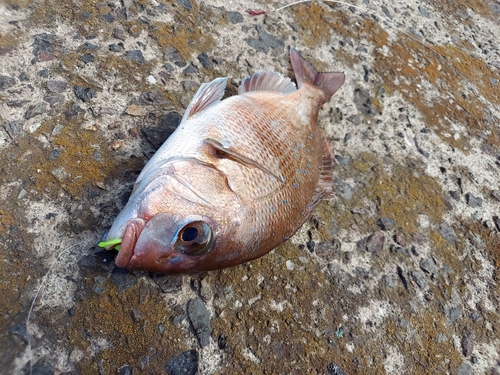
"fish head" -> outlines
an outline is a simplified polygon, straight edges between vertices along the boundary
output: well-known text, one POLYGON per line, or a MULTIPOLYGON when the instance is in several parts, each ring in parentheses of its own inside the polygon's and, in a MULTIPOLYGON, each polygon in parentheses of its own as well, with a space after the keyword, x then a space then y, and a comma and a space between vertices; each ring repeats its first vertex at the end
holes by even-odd
MULTIPOLYGON (((133 270, 144 270, 165 274, 191 273, 226 267, 229 250, 234 245, 243 212, 227 183, 214 168, 203 169, 197 163, 191 163, 189 167, 192 172, 189 178, 184 178, 172 172, 157 174, 155 178, 145 181, 135 188, 127 204, 115 220, 107 236, 108 239, 122 239, 115 262, 117 266, 133 270)), ((182 171, 182 166, 176 165, 176 172, 182 171)))
POLYGON ((117 266, 135 270, 144 270, 166 274, 190 273, 197 269, 197 264, 213 251, 216 250, 216 234, 218 225, 210 218, 198 215, 182 215, 160 212, 149 219, 137 218, 130 220, 127 224, 118 256, 115 261, 117 266))

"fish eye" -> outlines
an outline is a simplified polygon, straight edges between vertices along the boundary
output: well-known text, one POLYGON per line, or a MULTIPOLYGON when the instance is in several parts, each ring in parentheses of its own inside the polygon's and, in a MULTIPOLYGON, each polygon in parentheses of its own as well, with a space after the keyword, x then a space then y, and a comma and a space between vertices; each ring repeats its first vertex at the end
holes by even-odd
POLYGON ((180 230, 176 244, 178 249, 184 254, 192 256, 198 256, 203 255, 209 252, 213 244, 212 228, 206 223, 201 221, 196 221, 187 224, 180 230))
POLYGON ((181 240, 184 242, 189 242, 194 240, 199 236, 199 232, 197 228, 195 227, 186 227, 182 232, 181 236, 181 240))

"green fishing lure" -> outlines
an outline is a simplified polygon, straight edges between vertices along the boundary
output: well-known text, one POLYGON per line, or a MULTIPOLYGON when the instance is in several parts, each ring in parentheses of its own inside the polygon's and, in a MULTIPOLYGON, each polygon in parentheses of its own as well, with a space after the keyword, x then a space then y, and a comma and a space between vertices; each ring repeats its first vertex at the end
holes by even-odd
POLYGON ((98 246, 102 248, 106 248, 110 246, 116 245, 118 246, 114 246, 114 249, 118 251, 120 250, 120 245, 122 241, 122 239, 113 239, 115 240, 103 241, 98 243, 98 246))

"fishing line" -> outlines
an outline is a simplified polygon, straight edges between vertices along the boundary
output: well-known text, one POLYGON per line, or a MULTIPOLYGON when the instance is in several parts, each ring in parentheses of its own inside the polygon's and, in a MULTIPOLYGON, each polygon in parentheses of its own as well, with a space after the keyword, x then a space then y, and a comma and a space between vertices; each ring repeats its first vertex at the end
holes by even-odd
POLYGON ((29 310, 26 321, 26 327, 27 343, 29 355, 29 361, 30 369, 29 374, 32 375, 33 371, 33 355, 29 330, 29 326, 31 315, 38 297, 40 294, 46 282, 49 275, 54 267, 58 262, 62 256, 62 255, 66 253, 70 250, 80 245, 87 245, 94 241, 89 239, 83 242, 77 243, 65 249, 65 250, 58 254, 43 277, 39 287, 34 297, 29 310))
MULTIPOLYGON (((485 107, 486 110, 490 105, 462 73, 444 56, 438 52, 429 45, 425 43, 416 36, 409 33, 396 25, 404 26, 395 20, 382 17, 381 15, 369 10, 362 6, 352 4, 347 2, 335 0, 298 0, 280 7, 278 8, 263 10, 256 10, 252 9, 248 10, 249 16, 257 16, 269 13, 278 12, 289 7, 306 3, 316 2, 317 3, 332 3, 354 8, 360 11, 387 22, 387 26, 396 30, 428 49, 442 62, 447 66, 452 69, 455 74, 463 81, 472 94, 476 96, 485 107)), ((470 115, 477 121, 481 122, 476 116, 465 108, 452 96, 453 100, 459 107, 470 115)), ((489 110, 490 115, 497 120, 498 120, 497 116, 489 110)))

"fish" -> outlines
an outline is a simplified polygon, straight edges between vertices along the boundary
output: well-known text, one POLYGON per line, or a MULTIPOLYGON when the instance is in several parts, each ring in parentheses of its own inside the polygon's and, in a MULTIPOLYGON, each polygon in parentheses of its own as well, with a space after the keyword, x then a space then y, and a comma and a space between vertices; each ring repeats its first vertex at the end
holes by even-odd
POLYGON ((322 199, 333 195, 333 150, 326 133, 318 125, 318 111, 345 82, 345 74, 341 72, 319 72, 293 46, 290 50, 290 60, 297 85, 289 78, 275 71, 257 72, 243 79, 237 94, 223 99, 228 77, 222 77, 201 85, 188 106, 179 125, 143 168, 136 181, 128 201, 113 223, 105 239, 111 239, 98 244, 107 249, 119 249, 115 265, 132 270, 145 270, 162 274, 188 274, 215 270, 238 265, 261 257, 291 237, 305 222, 322 199))

